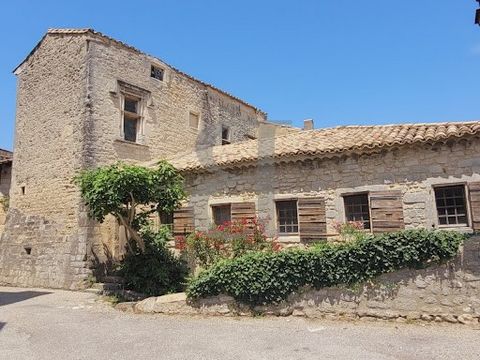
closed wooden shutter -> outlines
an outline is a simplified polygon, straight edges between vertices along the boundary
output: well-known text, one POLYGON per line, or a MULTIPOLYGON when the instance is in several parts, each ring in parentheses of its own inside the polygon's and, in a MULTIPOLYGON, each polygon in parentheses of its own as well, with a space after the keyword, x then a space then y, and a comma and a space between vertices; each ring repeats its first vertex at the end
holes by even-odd
POLYGON ((403 209, 402 192, 400 191, 392 190, 390 191, 380 191, 370 192, 369 197, 371 213, 371 219, 372 229, 374 233, 392 232, 401 230, 405 228, 403 213, 403 209))
POLYGON ((245 202, 241 203, 231 203, 231 218, 232 222, 240 222, 246 220, 247 224, 246 229, 248 233, 253 233, 254 225, 253 227, 253 222, 256 216, 256 208, 254 202, 245 202))
POLYGON ((473 182, 468 184, 469 191, 470 205, 472 216, 472 228, 475 230, 480 230, 480 182, 473 182))
POLYGON ((232 222, 237 221, 241 221, 245 218, 250 224, 255 219, 256 213, 255 203, 253 202, 243 202, 239 203, 231 203, 231 218, 232 222))
POLYGON ((324 198, 317 197, 315 198, 302 198, 298 199, 298 212, 299 226, 300 240, 303 242, 310 242, 325 239, 326 237, 326 219, 325 202, 324 198))
POLYGON ((174 236, 186 236, 194 231, 194 211, 193 207, 183 207, 174 211, 173 218, 173 230, 174 236))

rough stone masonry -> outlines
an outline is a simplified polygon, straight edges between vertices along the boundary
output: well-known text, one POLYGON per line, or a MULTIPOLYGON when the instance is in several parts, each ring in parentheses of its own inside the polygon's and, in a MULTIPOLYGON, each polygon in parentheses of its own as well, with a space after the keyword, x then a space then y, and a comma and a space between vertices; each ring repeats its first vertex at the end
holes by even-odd
POLYGON ((268 222, 267 233, 286 246, 305 246, 314 241, 324 241, 339 237, 334 223, 350 220, 362 221, 369 231, 376 233, 418 227, 451 229, 471 233, 480 229, 480 122, 467 122, 365 126, 348 126, 315 130, 309 119, 304 129, 270 124, 261 110, 213 86, 200 81, 137 49, 90 29, 50 29, 15 71, 18 81, 14 150, 9 209, 0 242, 0 283, 75 289, 84 287, 90 274, 104 275, 109 261, 123 255, 117 222, 111 218, 101 225, 89 219, 78 190, 71 180, 81 170, 121 161, 152 165, 161 159, 168 159, 185 175, 188 198, 183 207, 173 214, 174 231, 186 235, 186 229, 206 229, 214 225, 214 209, 222 206, 228 219, 259 217, 268 222))
POLYGON ((212 86, 195 79, 153 57, 120 42, 88 29, 71 30, 51 29, 41 40, 28 56, 15 70, 18 82, 13 171, 10 194, 10 208, 0 243, 0 283, 74 289, 83 287, 88 276, 118 250, 116 224, 112 219, 102 226, 89 220, 77 189, 72 183, 72 178, 82 169, 108 164, 121 160, 132 163, 164 158, 170 155, 222 143, 222 129, 227 128, 230 143, 255 136, 259 124, 265 121, 266 115, 254 107, 212 86), (137 142, 125 141, 122 126, 125 96, 138 96, 140 119, 137 142), (152 65, 163 70, 163 80, 151 78, 152 65), (190 116, 199 116, 199 124, 196 129, 189 124, 190 116))

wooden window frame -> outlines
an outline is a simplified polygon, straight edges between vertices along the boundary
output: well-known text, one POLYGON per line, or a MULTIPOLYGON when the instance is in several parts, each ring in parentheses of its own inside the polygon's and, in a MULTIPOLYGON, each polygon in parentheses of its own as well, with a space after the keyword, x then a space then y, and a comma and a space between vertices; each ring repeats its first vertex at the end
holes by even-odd
POLYGON ((121 113, 120 130, 120 134, 122 141, 139 144, 143 143, 144 129, 144 118, 143 116, 144 100, 142 97, 136 94, 132 94, 126 91, 121 91, 121 113), (135 141, 127 140, 125 137, 125 119, 136 121, 136 132, 135 141), (125 104, 126 100, 132 100, 137 102, 137 108, 135 113, 125 110, 125 104))
POLYGON ((292 236, 299 235, 300 233, 300 226, 298 206, 298 199, 276 199, 275 202, 276 227, 276 228, 280 236, 292 236), (296 219, 296 224, 294 223, 287 225, 281 225, 280 223, 279 204, 282 203, 295 203, 296 219), (296 225, 296 231, 286 232, 282 232, 281 230, 281 226, 288 226, 295 227, 296 225))
POLYGON ((355 193, 352 193, 342 194, 344 210, 344 218, 346 222, 349 221, 361 221, 364 225, 364 230, 367 231, 373 231, 372 221, 371 210, 370 196, 369 192, 359 192, 355 193), (346 200, 347 198, 356 197, 362 197, 360 196, 365 196, 367 200, 368 216, 368 227, 365 227, 366 220, 349 220, 348 217, 346 200))
POLYGON ((433 202, 436 216, 435 217, 435 221, 438 228, 444 228, 442 229, 451 228, 469 228, 472 224, 470 205, 468 187, 465 182, 461 182, 457 183, 452 183, 438 184, 432 185, 433 191, 433 202), (440 215, 438 209, 437 199, 436 192, 437 189, 447 188, 451 188, 453 187, 463 187, 463 191, 465 216, 466 222, 457 224, 440 224, 440 215))
POLYGON ((211 207, 211 216, 212 224, 216 226, 219 226, 225 224, 225 222, 231 222, 232 220, 232 207, 231 203, 222 203, 220 204, 212 204, 211 207), (228 206, 229 212, 229 220, 226 220, 221 223, 217 223, 215 213, 215 209, 223 208, 227 208, 228 206))

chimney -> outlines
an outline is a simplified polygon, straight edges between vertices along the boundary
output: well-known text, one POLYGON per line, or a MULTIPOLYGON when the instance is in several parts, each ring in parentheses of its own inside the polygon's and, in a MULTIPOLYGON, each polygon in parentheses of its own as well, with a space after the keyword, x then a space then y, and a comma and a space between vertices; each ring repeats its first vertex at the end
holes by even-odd
POLYGON ((313 130, 314 128, 314 123, 313 119, 305 119, 304 122, 304 126, 303 130, 313 130))

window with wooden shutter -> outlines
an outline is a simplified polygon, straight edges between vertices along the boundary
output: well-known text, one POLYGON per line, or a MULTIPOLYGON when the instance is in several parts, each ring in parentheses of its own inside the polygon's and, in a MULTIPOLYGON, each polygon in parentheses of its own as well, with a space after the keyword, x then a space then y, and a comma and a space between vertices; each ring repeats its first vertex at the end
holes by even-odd
POLYGON ((213 205, 212 208, 213 223, 218 226, 221 225, 226 224, 224 223, 229 222, 232 220, 231 211, 231 204, 224 204, 220 205, 213 205))
POLYGON ((459 185, 439 186, 434 188, 437 216, 439 226, 447 227, 452 226, 468 226, 467 213, 467 209, 465 191, 465 184, 459 185))
POLYGON ((400 191, 393 190, 389 191, 375 191, 369 193, 372 229, 374 233, 391 232, 402 230, 405 228, 403 213, 403 209, 402 192, 400 191))
POLYGON ((298 233, 298 217, 297 200, 282 200, 276 202, 277 224, 279 234, 283 235, 296 234, 298 233))
POLYGON ((174 211, 173 218, 173 228, 174 236, 186 236, 194 231, 194 211, 193 207, 183 207, 174 211))
POLYGON ((475 230, 480 230, 480 182, 472 182, 468 184, 469 191, 470 207, 471 207, 472 227, 475 230))
POLYGON ((302 198, 298 199, 298 210, 299 226, 300 240, 303 242, 309 242, 321 240, 326 238, 326 219, 325 202, 324 198, 316 197, 318 198, 302 198))

